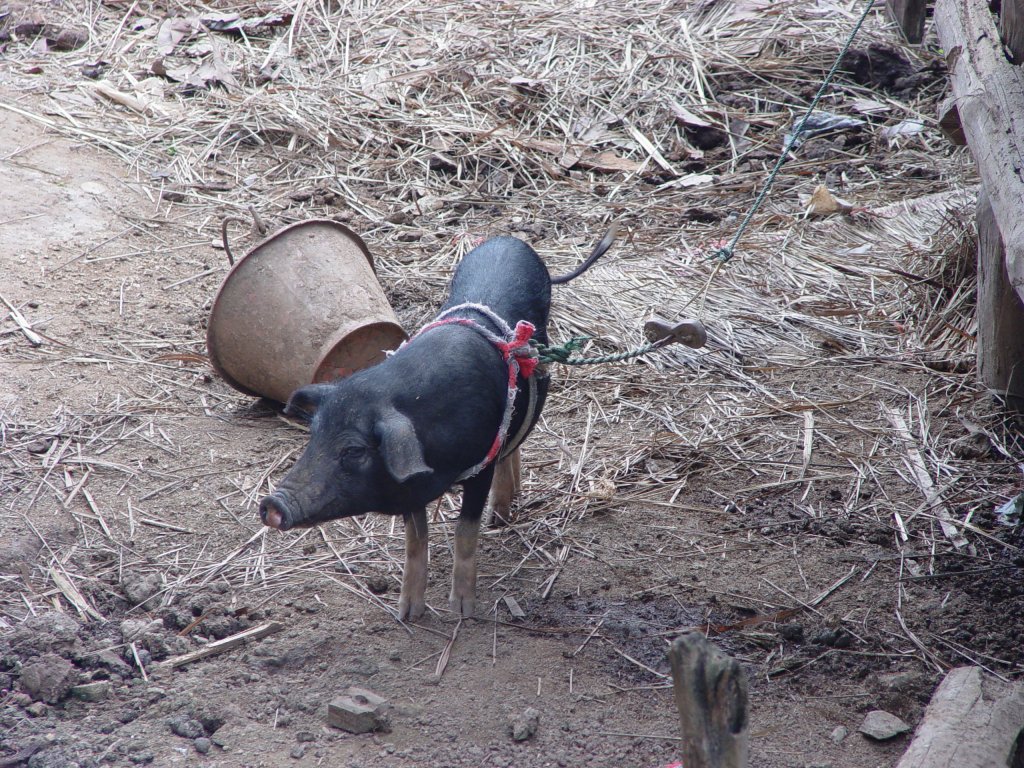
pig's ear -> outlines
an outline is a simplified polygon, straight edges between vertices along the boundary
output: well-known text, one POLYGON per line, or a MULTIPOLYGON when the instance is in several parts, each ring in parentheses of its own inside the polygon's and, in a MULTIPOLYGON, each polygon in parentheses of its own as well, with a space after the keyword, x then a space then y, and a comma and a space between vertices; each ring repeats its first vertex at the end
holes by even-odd
POLYGON ((293 392, 283 411, 285 415, 309 420, 312 418, 330 387, 324 384, 314 384, 305 386, 293 392))
POLYGON ((380 441, 380 453, 391 476, 398 482, 404 482, 415 476, 432 472, 425 462, 420 441, 416 434, 412 421, 405 415, 395 409, 391 409, 383 415, 376 428, 377 436, 380 441))

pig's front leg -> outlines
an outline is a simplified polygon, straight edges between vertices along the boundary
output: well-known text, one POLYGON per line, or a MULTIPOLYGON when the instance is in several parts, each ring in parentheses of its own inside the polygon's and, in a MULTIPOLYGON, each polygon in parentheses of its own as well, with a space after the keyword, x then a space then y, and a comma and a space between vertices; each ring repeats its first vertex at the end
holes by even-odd
POLYGON ((401 590, 398 607, 398 620, 415 620, 421 617, 425 610, 425 592, 427 581, 428 559, 427 511, 423 508, 404 516, 406 553, 406 557, 401 590))
POLYGON ((475 612, 475 599, 477 570, 476 553, 481 518, 494 472, 493 465, 465 482, 463 488, 463 502, 456 528, 455 537, 454 567, 452 587, 449 604, 452 611, 464 617, 472 617, 475 612))
POLYGON ((521 489, 520 480, 521 472, 520 449, 518 448, 497 464, 489 494, 484 519, 489 526, 500 526, 515 522, 511 513, 512 501, 521 489))

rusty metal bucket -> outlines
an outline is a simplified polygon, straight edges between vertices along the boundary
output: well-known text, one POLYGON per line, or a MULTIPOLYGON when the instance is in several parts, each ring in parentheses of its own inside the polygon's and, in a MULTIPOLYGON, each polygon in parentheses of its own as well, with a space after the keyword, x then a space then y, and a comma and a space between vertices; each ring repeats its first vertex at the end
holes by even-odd
POLYGON ((286 402, 293 390, 310 383, 328 381, 377 363, 407 338, 377 281, 371 255, 362 239, 342 224, 329 220, 310 220, 287 226, 253 246, 228 272, 213 303, 207 331, 207 350, 213 367, 229 385, 246 394, 286 402))

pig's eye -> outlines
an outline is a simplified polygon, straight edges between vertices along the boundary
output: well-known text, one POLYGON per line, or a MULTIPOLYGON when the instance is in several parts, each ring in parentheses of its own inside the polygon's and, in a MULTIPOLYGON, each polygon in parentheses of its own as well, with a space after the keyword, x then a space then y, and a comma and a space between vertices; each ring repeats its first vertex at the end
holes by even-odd
POLYGON ((363 457, 366 453, 366 448, 362 446, 348 446, 340 450, 340 455, 343 460, 357 460, 363 457))

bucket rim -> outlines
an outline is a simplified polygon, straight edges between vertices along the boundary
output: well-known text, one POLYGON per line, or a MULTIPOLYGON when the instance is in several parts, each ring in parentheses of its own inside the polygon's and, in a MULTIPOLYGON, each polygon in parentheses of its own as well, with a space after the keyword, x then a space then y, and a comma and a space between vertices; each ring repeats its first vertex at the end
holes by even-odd
POLYGON ((401 337, 403 342, 408 340, 409 335, 400 324, 387 320, 378 320, 372 323, 354 327, 350 325, 341 328, 332 335, 323 345, 315 366, 313 375, 315 382, 328 359, 342 343, 357 331, 363 331, 371 329, 379 331, 384 330, 396 330, 401 337))

